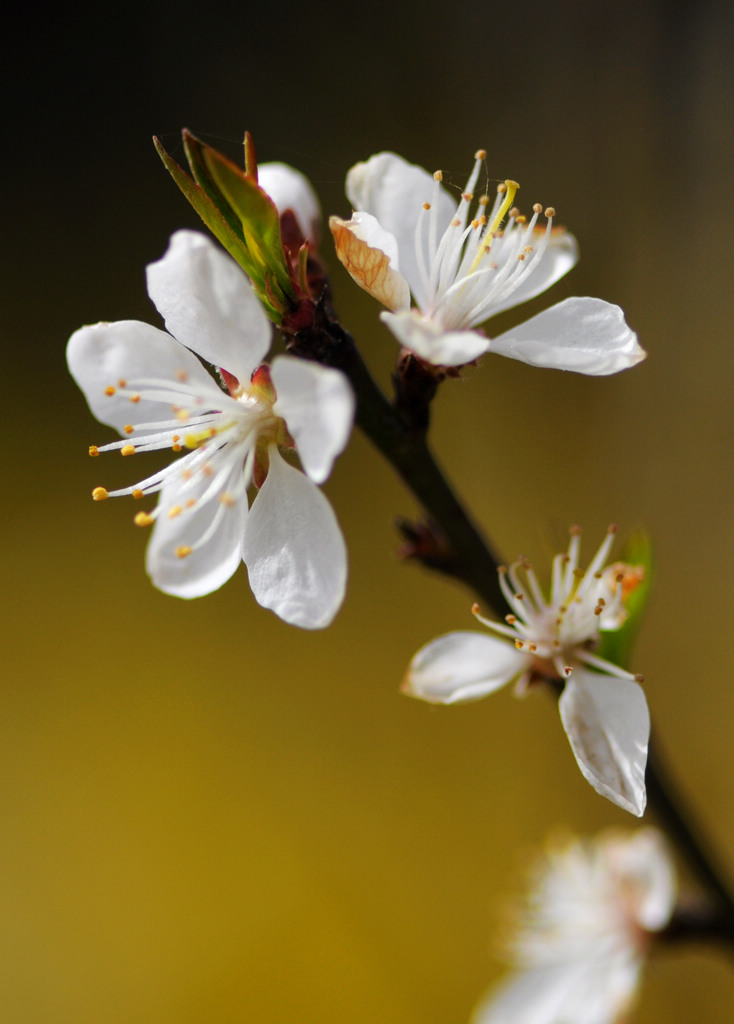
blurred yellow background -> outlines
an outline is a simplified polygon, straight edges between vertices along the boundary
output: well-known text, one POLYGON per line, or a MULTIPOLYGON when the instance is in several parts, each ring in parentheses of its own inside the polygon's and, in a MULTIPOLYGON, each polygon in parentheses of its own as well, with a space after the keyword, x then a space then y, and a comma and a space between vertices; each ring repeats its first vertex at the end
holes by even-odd
MULTIPOLYGON (((582 261, 551 297, 591 294, 620 303, 650 354, 646 364, 614 378, 588 379, 490 357, 442 390, 435 407, 434 446, 458 489, 507 558, 523 551, 541 565, 579 521, 590 555, 609 521, 650 530, 657 558, 655 589, 636 655, 656 723, 683 785, 734 876, 731 643, 734 612, 732 263, 734 139, 731 6, 722 2, 540 2, 405 6, 396 5, 183 3, 60 6, 42 20, 30 8, 7 41, 2 311, 5 407, 0 815, 0 1020, 9 1024, 375 1024, 460 1024, 501 968, 492 940, 507 894, 517 890, 526 858, 559 824, 583 833, 636 823, 592 792, 578 773, 551 702, 540 694, 520 704, 508 691, 466 708, 433 709, 398 695, 397 686, 413 651, 440 632, 471 627, 471 593, 397 560, 393 518, 417 509, 381 459, 356 435, 326 487, 347 536, 351 569, 346 605, 330 630, 310 635, 286 626, 253 602, 244 569, 218 593, 190 604, 155 592, 143 570, 144 539, 126 502, 91 503, 93 485, 119 486, 132 470, 112 456, 88 461, 87 445, 109 439, 65 373, 64 341, 81 323, 126 318, 158 321, 144 291, 144 265, 162 254, 173 229, 199 224, 158 161, 149 139, 155 132, 178 159, 182 125, 236 157, 244 128, 253 132, 260 159, 284 159, 310 175, 327 211, 348 215, 342 180, 352 162, 389 148, 463 186, 476 148, 487 148, 489 175, 520 180, 522 205, 552 204, 580 241, 582 261)), ((734 973, 719 950, 661 951, 646 973, 637 1020, 676 1023, 732 1017, 734 973)), ((326 246, 338 308, 380 379, 387 384, 397 346, 326 246)), ((543 307, 504 316, 498 330, 543 307)))

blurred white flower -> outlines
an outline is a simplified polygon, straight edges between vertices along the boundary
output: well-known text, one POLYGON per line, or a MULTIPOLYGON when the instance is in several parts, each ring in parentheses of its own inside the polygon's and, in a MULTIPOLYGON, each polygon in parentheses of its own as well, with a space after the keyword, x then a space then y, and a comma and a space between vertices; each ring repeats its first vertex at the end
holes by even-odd
POLYGON ((316 485, 324 481, 347 441, 353 417, 354 397, 346 378, 337 371, 286 356, 275 358, 271 368, 259 365, 270 345, 271 327, 245 275, 233 261, 198 232, 176 232, 164 257, 147 268, 148 290, 170 333, 134 320, 82 327, 70 339, 67 351, 68 365, 97 419, 119 430, 124 440, 90 449, 90 455, 117 449, 124 455, 167 448, 187 454, 132 486, 112 491, 96 487, 95 500, 128 494, 139 500, 158 492, 158 506, 135 516, 137 525, 155 525, 147 553, 147 569, 155 585, 167 593, 186 598, 202 596, 222 586, 244 558, 256 600, 288 622, 310 629, 328 625, 342 603, 346 580, 346 549, 334 513, 316 485), (306 475, 289 465, 279 453, 279 447, 296 447, 306 475), (226 389, 220 386, 198 357, 219 370, 226 389), (253 482, 260 488, 250 511, 247 491, 253 482))
POLYGON ((499 637, 468 631, 451 632, 431 642, 414 655, 402 688, 408 695, 434 703, 449 704, 479 699, 516 679, 521 691, 534 675, 566 681, 559 703, 560 717, 581 772, 597 792, 639 817, 645 810, 645 770, 650 723, 645 696, 634 675, 593 654, 601 630, 617 630, 626 619, 625 597, 640 579, 635 568, 617 563, 605 567, 616 529, 612 526, 586 571, 579 568, 580 530, 573 529, 568 552, 554 557, 550 597, 546 598, 526 558, 500 571, 500 585, 511 611, 502 624, 474 615, 499 637))
POLYGON ((431 364, 460 366, 489 350, 534 365, 598 375, 617 372, 640 361, 645 355, 619 307, 595 298, 569 298, 492 340, 475 328, 496 314, 542 293, 572 268, 577 260, 577 241, 563 229, 552 229, 553 208, 545 209, 546 227, 536 226, 543 209, 536 203, 529 221, 512 206, 518 184, 509 180, 499 186, 493 202, 483 194, 475 201, 474 193, 486 154, 479 150, 472 173, 458 202, 441 187, 442 172, 432 174, 387 151, 354 166, 347 175, 346 191, 355 212, 349 221, 330 217, 338 257, 356 282, 390 310, 380 316, 400 343, 431 364))
POLYGON ((655 829, 645 829, 628 836, 608 833, 586 842, 577 840, 551 850, 535 871, 527 901, 520 916, 518 931, 509 951, 516 972, 486 997, 474 1014, 471 1024, 616 1024, 632 1005, 650 938, 667 925, 675 906, 677 885, 674 868, 664 838, 655 829))

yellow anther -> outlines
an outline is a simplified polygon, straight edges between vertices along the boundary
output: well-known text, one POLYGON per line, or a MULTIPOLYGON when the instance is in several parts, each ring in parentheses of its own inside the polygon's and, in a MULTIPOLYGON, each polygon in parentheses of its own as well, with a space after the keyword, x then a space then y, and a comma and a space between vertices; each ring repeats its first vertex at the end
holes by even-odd
POLYGON ((92 456, 98 456, 99 454, 99 450, 97 446, 93 445, 89 447, 89 455, 92 456))
POLYGON ((186 508, 190 509, 190 508, 194 507, 196 503, 196 499, 192 498, 191 498, 186 501, 186 508))
POLYGON ((523 225, 527 223, 527 219, 526 216, 520 214, 520 215, 516 216, 515 220, 518 225, 523 225))
POLYGON ((110 397, 116 394, 116 388, 112 386, 108 386, 104 391, 105 395, 109 396, 110 397))
POLYGON ((137 488, 132 491, 132 495, 133 499, 138 500, 142 499, 144 497, 144 493, 142 489, 137 488))
POLYGON ((175 442, 172 445, 172 450, 175 452, 179 452, 183 450, 183 446, 179 443, 175 442))
POLYGON ((126 379, 119 379, 118 382, 118 387, 120 388, 124 388, 128 385, 126 379))
POLYGON ((150 526, 155 522, 155 518, 147 512, 141 511, 134 516, 134 521, 135 525, 142 527, 150 526))
POLYGON ((507 191, 507 187, 504 183, 500 183, 499 185, 498 183, 497 190, 498 194, 503 194, 507 191))
POLYGON ((646 680, 645 679, 644 675, 640 674, 636 674, 634 677, 634 681, 638 683, 642 683, 646 680))
POLYGON ((175 556, 181 559, 188 557, 191 554, 193 549, 190 546, 184 545, 175 548, 175 556))
POLYGON ((221 504, 227 507, 234 507, 236 503, 234 496, 229 492, 226 491, 220 494, 218 499, 221 504))
POLYGON ((544 212, 545 217, 549 219, 555 217, 556 213, 555 208, 551 207, 547 207, 544 212))
POLYGON ((471 611, 473 615, 477 615, 479 613, 480 609, 480 608, 479 604, 475 602, 472 606, 471 611))
POLYGON ((134 432, 134 428, 133 425, 125 425, 123 429, 126 434, 130 434, 134 432))
POLYGON ((537 646, 536 644, 531 642, 530 644, 529 642, 528 648, 531 653, 535 653, 537 650, 537 646))
POLYGON ((520 253, 519 255, 518 253, 517 260, 519 261, 523 261, 526 259, 526 255, 524 253, 520 253))
POLYGON ((478 149, 475 153, 475 159, 482 160, 486 159, 487 154, 484 149, 478 149))
POLYGON ((535 203, 532 208, 534 213, 539 214, 542 212, 542 205, 538 203, 535 203))
POLYGON ((103 487, 95 487, 92 492, 92 497, 94 501, 99 501, 106 500, 109 496, 109 492, 103 487))
POLYGON ((134 404, 136 404, 140 402, 140 395, 138 394, 134 394, 130 396, 129 397, 129 401, 134 404))
POLYGON ((533 252, 533 246, 528 245, 523 248, 524 252, 529 254, 533 252))
POLYGON ((505 616, 505 620, 508 624, 513 625, 517 622, 517 619, 515 615, 509 614, 505 616))
POLYGON ((516 639, 515 641, 515 645, 518 650, 522 650, 524 646, 524 641, 520 640, 521 639, 516 639))
POLYGON ((520 211, 518 207, 512 207, 509 211, 509 217, 512 218, 516 218, 520 215, 520 211))
POLYGON ((478 203, 479 205, 484 206, 486 207, 489 203, 489 197, 486 195, 484 195, 479 198, 478 203))
POLYGON ((427 211, 431 209, 431 203, 425 201, 422 205, 423 210, 427 211))
POLYGON ((470 203, 473 199, 474 198, 473 193, 463 193, 462 196, 462 200, 466 201, 466 202, 470 203))
POLYGON ((182 507, 179 505, 172 506, 168 512, 168 518, 173 519, 180 515, 182 511, 182 507))
POLYGON ((122 456, 128 456, 134 454, 136 450, 134 445, 124 445, 120 450, 122 456))
POLYGON ((176 417, 179 421, 184 422, 188 420, 189 416, 189 411, 183 408, 181 408, 176 411, 176 417))
POLYGON ((440 182, 444 181, 443 180, 443 174, 441 170, 438 170, 434 172, 433 176, 435 181, 440 182))

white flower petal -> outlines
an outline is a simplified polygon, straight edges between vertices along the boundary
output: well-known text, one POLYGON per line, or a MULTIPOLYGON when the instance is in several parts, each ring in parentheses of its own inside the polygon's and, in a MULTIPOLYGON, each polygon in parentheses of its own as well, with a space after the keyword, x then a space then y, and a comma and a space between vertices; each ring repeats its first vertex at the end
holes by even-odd
POLYGON ((147 266, 148 293, 165 321, 168 331, 183 344, 215 366, 224 368, 244 383, 249 383, 250 376, 269 349, 271 334, 270 325, 246 275, 236 263, 201 233, 190 231, 178 231, 171 238, 168 250, 160 260, 147 266))
POLYGON ((356 283, 390 310, 408 309, 410 305, 410 291, 407 279, 398 271, 399 263, 397 242, 394 236, 382 228, 377 219, 368 213, 358 212, 348 221, 332 216, 329 223, 334 239, 337 256, 356 283))
POLYGON ((154 585, 165 593, 184 598, 194 598, 213 592, 228 580, 235 572, 242 560, 242 542, 247 516, 247 501, 245 492, 232 506, 224 506, 214 497, 202 506, 185 507, 188 500, 199 496, 209 484, 207 478, 202 476, 191 486, 178 474, 164 485, 159 498, 161 512, 156 522, 146 555, 146 567, 154 585), (210 529, 216 516, 220 518, 209 539, 198 547, 197 544, 210 529), (194 550, 185 557, 179 557, 175 552, 182 547, 190 547, 194 550), (168 511, 180 505, 183 511, 169 519, 168 511))
POLYGON ((171 418, 171 407, 165 403, 142 400, 132 403, 129 396, 119 393, 128 381, 133 387, 136 380, 157 379, 173 382, 185 378, 197 387, 197 391, 212 394, 212 408, 216 408, 222 397, 220 390, 196 357, 175 339, 163 331, 138 321, 129 320, 83 327, 72 334, 67 347, 67 361, 70 372, 84 393, 91 410, 97 419, 121 431, 129 424, 163 421, 171 418), (116 388, 112 396, 105 393, 107 388, 116 388))
POLYGON ((479 699, 498 689, 523 672, 529 659, 516 650, 512 644, 490 636, 471 631, 457 631, 442 636, 420 649, 411 661, 402 688, 406 694, 433 703, 450 704, 479 699))
POLYGON ((563 230, 552 230, 545 250, 527 278, 505 299, 492 306, 491 315, 493 316, 502 311, 514 307, 531 299, 548 289, 575 266, 579 257, 577 242, 573 235, 563 230))
POLYGON ((410 349, 423 359, 435 365, 458 366, 472 361, 484 353, 492 343, 480 332, 471 330, 447 331, 434 321, 424 318, 416 309, 398 313, 381 312, 380 318, 401 344, 410 349))
POLYGON ((575 668, 559 700, 560 716, 581 772, 597 792, 636 816, 642 816, 646 805, 645 772, 650 726, 649 714, 644 693, 639 685, 633 681, 575 668))
POLYGON ((296 444, 299 457, 305 471, 315 483, 322 483, 329 475, 334 459, 346 447, 354 416, 355 398, 348 380, 340 371, 288 356, 279 356, 272 363, 271 376, 277 395, 273 408, 274 413, 283 418, 296 444))
POLYGON ((605 956, 602 948, 597 954, 574 962, 551 963, 519 972, 490 994, 477 1009, 470 1024, 615 1024, 622 1012, 630 1006, 638 982, 641 963, 633 954, 605 956))
POLYGON ((320 233, 321 213, 319 202, 309 180, 300 172, 288 165, 278 162, 258 164, 258 184, 274 202, 280 214, 290 209, 294 214, 304 237, 318 243, 320 233))
MULTIPOLYGON (((400 271, 407 280, 418 304, 422 305, 425 299, 424 289, 418 269, 415 248, 415 228, 424 203, 433 203, 435 187, 433 175, 391 152, 384 152, 371 157, 368 161, 356 164, 347 174, 346 193, 356 211, 364 211, 374 216, 383 228, 397 239, 400 271)), ((436 219, 438 238, 442 235, 455 213, 456 203, 442 188, 438 193, 436 219)))
POLYGON ((331 622, 342 603, 345 591, 347 571, 346 547, 335 516, 326 498, 304 474, 286 464, 275 448, 271 447, 268 474, 248 517, 242 554, 247 565, 251 589, 260 604, 272 610, 284 621, 308 629, 323 628, 331 622))
POLYGON ((645 353, 638 343, 636 334, 626 325, 622 308, 599 299, 575 297, 567 299, 494 339, 489 344, 490 351, 536 366, 569 370, 592 375, 604 375, 614 373, 634 365, 645 357, 645 353))

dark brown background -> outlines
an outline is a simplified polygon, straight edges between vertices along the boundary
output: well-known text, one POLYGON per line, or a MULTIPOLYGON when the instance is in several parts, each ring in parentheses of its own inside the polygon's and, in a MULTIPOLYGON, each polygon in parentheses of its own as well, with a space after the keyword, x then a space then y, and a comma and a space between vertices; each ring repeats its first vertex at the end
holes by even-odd
MULTIPOLYGON (((133 471, 111 457, 89 462, 86 446, 107 439, 65 373, 64 343, 76 326, 100 319, 156 319, 144 290, 144 263, 161 256, 172 229, 198 224, 156 158, 149 138, 156 132, 176 155, 183 124, 235 156, 244 128, 253 132, 261 159, 286 159, 310 175, 328 212, 348 213, 342 181, 350 164, 388 147, 462 185, 476 147, 487 147, 489 174, 521 181, 523 203, 553 204, 581 241, 582 261, 554 295, 593 294, 621 303, 650 355, 645 365, 613 379, 586 379, 491 358, 443 391, 436 406, 434 443, 454 482, 503 551, 543 560, 580 521, 590 555, 608 522, 646 526, 656 542, 656 587, 636 656, 656 720, 689 794, 734 871, 731 644, 734 609, 732 259, 734 142, 731 7, 723 3, 592 2, 395 5, 213 3, 114 4, 29 12, 7 41, 3 172, 4 556, 0 890, 0 1019, 11 1024, 373 1024, 445 1024, 467 1020, 471 1006, 501 968, 488 951, 505 894, 514 890, 524 858, 559 824, 582 832, 634 822, 590 791, 575 768, 553 706, 541 696, 519 704, 506 692, 477 705, 443 711, 408 701, 395 690, 416 647, 446 629, 470 627, 471 594, 396 562, 392 518, 415 509, 385 465, 357 435, 326 488, 343 524, 352 560, 348 601, 332 629, 312 636, 290 629, 253 603, 244 570, 219 593, 190 604, 154 592, 143 572, 143 538, 125 501, 93 505, 88 492, 133 471)), ((646 976, 639 1021, 727 1020, 734 996, 731 970, 718 953, 681 950, 659 956, 646 976)), ((386 381, 396 349, 368 300, 335 265, 335 300, 380 378, 386 381)))

